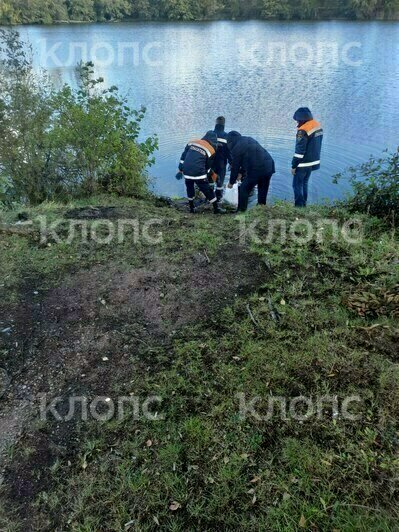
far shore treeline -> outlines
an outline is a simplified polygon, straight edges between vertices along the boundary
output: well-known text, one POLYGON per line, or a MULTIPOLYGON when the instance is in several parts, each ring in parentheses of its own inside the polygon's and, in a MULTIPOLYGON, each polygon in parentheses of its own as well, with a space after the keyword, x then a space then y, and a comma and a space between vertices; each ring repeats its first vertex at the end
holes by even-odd
POLYGON ((181 20, 185 21, 227 19, 266 19, 297 20, 304 19, 319 20, 336 18, 351 19, 399 19, 399 0, 234 0, 164 0, 3 0, 0 4, 0 24, 47 24, 69 22, 100 22, 124 20, 181 20))

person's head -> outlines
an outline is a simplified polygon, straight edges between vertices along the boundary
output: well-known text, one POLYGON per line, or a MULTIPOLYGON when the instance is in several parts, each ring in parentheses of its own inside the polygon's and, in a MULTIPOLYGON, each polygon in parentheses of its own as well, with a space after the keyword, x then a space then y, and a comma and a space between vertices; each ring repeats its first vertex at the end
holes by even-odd
POLYGON ((223 116, 219 116, 216 120, 216 126, 220 126, 225 127, 226 121, 225 117, 223 116))
POLYGON ((227 143, 229 150, 232 150, 236 144, 239 139, 240 139, 242 135, 239 132, 235 131, 231 131, 227 136, 227 143))
POLYGON ((294 115, 293 118, 298 124, 300 126, 309 121, 313 119, 313 116, 311 110, 307 107, 302 107, 298 109, 297 110, 294 115))
POLYGON ((218 140, 217 134, 213 131, 208 131, 202 140, 204 140, 211 144, 214 149, 217 150, 218 146, 218 140))

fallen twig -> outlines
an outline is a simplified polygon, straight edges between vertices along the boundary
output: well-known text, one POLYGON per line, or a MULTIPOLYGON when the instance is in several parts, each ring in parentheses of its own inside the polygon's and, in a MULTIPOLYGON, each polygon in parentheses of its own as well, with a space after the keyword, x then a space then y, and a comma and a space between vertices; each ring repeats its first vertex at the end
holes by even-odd
POLYGON ((278 322, 280 318, 280 316, 276 310, 274 309, 270 295, 268 299, 268 304, 271 317, 274 320, 272 321, 278 322))
POLYGON ((249 304, 247 304, 247 307, 246 307, 250 318, 252 322, 253 322, 256 327, 258 327, 258 323, 255 318, 250 308, 249 304))
MULTIPOLYGON (((374 508, 369 506, 359 504, 341 503, 339 502, 335 504, 337 504, 341 506, 357 508, 364 509, 369 511, 378 512, 383 512, 383 510, 378 508, 374 508)), ((334 505, 333 505, 326 507, 326 510, 330 510, 334 508, 334 505)))
POLYGON ((358 330, 362 330, 368 332, 370 332, 377 329, 383 329, 387 330, 396 334, 399 334, 399 330, 392 327, 388 325, 380 324, 375 324, 373 325, 368 327, 360 326, 352 326, 350 327, 358 330))

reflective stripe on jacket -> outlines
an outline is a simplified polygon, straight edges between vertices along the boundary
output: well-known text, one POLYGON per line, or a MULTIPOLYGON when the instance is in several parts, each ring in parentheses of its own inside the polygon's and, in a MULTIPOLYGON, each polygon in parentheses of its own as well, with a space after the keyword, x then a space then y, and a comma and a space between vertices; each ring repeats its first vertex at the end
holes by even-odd
POLYGON ((297 132, 295 154, 292 161, 292 168, 309 168, 313 170, 316 170, 320 168, 320 163, 323 134, 323 130, 320 123, 315 120, 310 120, 299 127, 297 132))
MULTIPOLYGON (((188 143, 181 157, 179 166, 179 170, 182 171, 186 179, 206 179, 211 171, 212 163, 216 152, 216 148, 211 143, 204 139, 200 140, 194 140, 188 143)), ((215 145, 216 147, 216 133, 215 135, 215 145)))
POLYGON ((231 158, 229 150, 227 144, 227 134, 223 125, 217 124, 215 127, 215 132, 217 136, 218 148, 212 166, 213 170, 217 173, 221 172, 226 169, 227 163, 231 163, 231 158))

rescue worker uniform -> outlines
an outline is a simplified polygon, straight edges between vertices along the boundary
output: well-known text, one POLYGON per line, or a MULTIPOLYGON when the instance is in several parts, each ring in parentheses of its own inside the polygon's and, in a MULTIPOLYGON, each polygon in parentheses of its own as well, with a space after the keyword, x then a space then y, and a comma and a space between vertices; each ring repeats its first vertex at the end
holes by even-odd
POLYGON ((275 163, 268 151, 264 148, 254 139, 250 137, 246 137, 235 131, 231 131, 227 136, 228 146, 232 160, 231 167, 230 185, 234 185, 240 173, 244 176, 239 191, 239 198, 238 211, 247 211, 248 203, 249 196, 253 189, 258 185, 258 205, 265 205, 272 175, 275 173, 275 163))
POLYGON ((182 155, 179 166, 179 171, 184 175, 190 212, 194 213, 195 185, 204 194, 206 198, 213 206, 215 213, 221 213, 215 194, 208 181, 209 176, 213 176, 214 182, 218 178, 212 169, 212 165, 217 149, 217 136, 214 131, 210 131, 200 140, 194 140, 188 143, 182 155))
POLYGON ((223 198, 224 184, 228 162, 231 165, 231 159, 229 150, 227 144, 227 134, 225 131, 225 120, 223 117, 219 117, 216 122, 215 128, 215 132, 217 136, 218 147, 212 167, 213 171, 219 176, 216 185, 216 195, 218 202, 223 198))
POLYGON ((292 168, 295 172, 293 180, 293 185, 295 200, 295 206, 300 207, 306 207, 308 198, 308 186, 312 171, 320 169, 321 152, 323 137, 323 130, 320 123, 313 119, 313 115, 309 109, 305 107, 297 110, 293 118, 299 123, 296 139, 296 143, 295 154, 292 161, 292 168))

